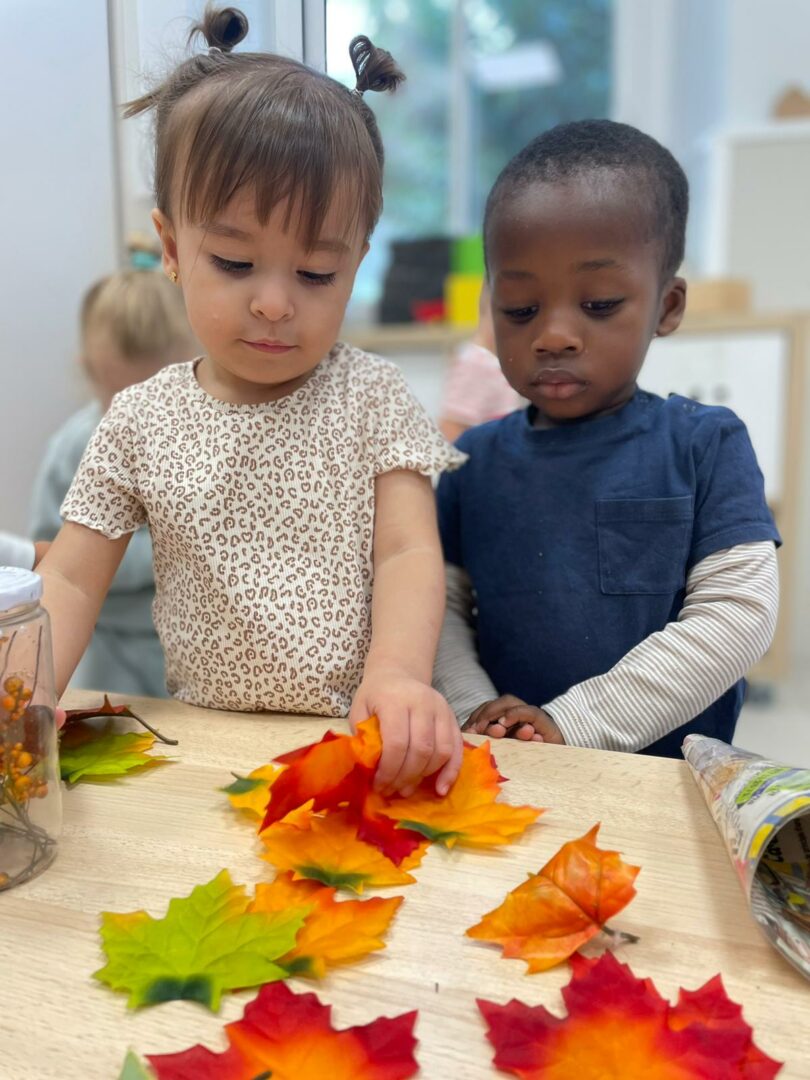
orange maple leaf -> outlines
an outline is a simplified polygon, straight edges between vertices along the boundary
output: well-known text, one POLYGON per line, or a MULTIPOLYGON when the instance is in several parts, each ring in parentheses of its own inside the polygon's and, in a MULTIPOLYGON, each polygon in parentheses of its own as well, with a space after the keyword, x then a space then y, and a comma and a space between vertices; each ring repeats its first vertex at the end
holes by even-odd
POLYGON ((345 803, 360 805, 365 794, 370 788, 381 751, 381 743, 378 720, 373 716, 357 725, 355 735, 327 733, 320 742, 299 749, 276 759, 278 763, 287 766, 281 776, 274 782, 262 827, 266 828, 310 800, 314 800, 314 811, 336 808, 345 803))
POLYGON ((521 834, 544 810, 540 808, 496 802, 501 779, 486 743, 473 747, 465 747, 459 776, 447 795, 441 799, 436 795, 431 781, 423 782, 413 796, 382 801, 372 806, 376 813, 395 819, 401 827, 420 833, 430 840, 451 847, 458 843, 471 846, 489 846, 509 842, 521 834))
POLYGON ((426 842, 397 866, 376 848, 357 839, 355 815, 349 810, 334 811, 324 816, 315 815, 305 805, 260 833, 260 838, 267 849, 264 857, 279 869, 292 871, 294 880, 311 879, 336 888, 345 888, 361 894, 366 887, 381 887, 413 883, 415 879, 406 870, 418 865, 427 847, 426 842))
POLYGON ((540 871, 508 894, 501 905, 484 916, 478 924, 465 932, 469 937, 500 944, 506 957, 517 957, 526 961, 529 973, 545 970, 559 964, 600 931, 604 923, 624 907, 635 894, 634 881, 640 868, 623 863, 617 852, 599 849, 595 842, 599 827, 598 823, 583 837, 565 844, 540 871))
POLYGON ((259 912, 283 912, 299 906, 309 909, 304 924, 298 933, 294 949, 279 961, 293 974, 323 978, 327 967, 355 961, 371 952, 386 947, 381 939, 402 901, 401 897, 335 901, 336 889, 309 880, 295 881, 291 872, 278 875, 273 882, 257 884, 254 899, 248 910, 259 912))
POLYGON ((619 963, 613 954, 605 953, 596 961, 572 955, 573 977, 562 993, 569 1015, 562 1021, 541 1006, 530 1007, 514 1000, 503 1006, 479 999, 478 1006, 488 1025, 488 1038, 495 1048, 494 1064, 500 1069, 527 1080, 741 1080, 769 1080, 778 1073, 781 1064, 767 1057, 753 1042, 751 1027, 742 1020, 741 1008, 726 997, 719 975, 693 994, 681 991, 681 1002, 674 1008, 661 998, 651 980, 636 978, 628 966, 619 963))
POLYGON ((409 1080, 419 1069, 413 1052, 417 1043, 412 1031, 418 1013, 412 1012, 389 1019, 379 1018, 371 1023, 337 1031, 331 1025, 330 1006, 324 1006, 313 993, 296 994, 284 984, 263 986, 255 1000, 246 1005, 242 1020, 225 1026, 230 1048, 220 1055, 198 1045, 181 1053, 166 1055, 149 1055, 148 1059, 159 1080, 251 1080, 272 1075, 273 1080, 385 1080, 409 1080))

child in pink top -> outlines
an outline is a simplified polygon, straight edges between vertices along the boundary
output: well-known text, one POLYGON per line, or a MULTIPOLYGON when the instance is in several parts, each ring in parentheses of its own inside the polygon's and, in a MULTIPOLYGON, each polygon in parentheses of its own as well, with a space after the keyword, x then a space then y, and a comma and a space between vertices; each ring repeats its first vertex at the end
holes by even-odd
POLYGON ((446 380, 440 416, 439 427, 447 439, 454 441, 468 428, 498 418, 522 406, 522 400, 506 380, 494 350, 495 346, 489 289, 485 282, 482 288, 479 306, 479 324, 472 339, 460 346, 455 355, 446 380))

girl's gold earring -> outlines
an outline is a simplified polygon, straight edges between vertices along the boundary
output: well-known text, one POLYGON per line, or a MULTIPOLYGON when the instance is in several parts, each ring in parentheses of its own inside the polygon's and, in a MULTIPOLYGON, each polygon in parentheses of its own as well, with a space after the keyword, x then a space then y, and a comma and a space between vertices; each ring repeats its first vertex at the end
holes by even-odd
POLYGON ((173 284, 178 284, 178 276, 177 271, 171 270, 168 275, 173 284))

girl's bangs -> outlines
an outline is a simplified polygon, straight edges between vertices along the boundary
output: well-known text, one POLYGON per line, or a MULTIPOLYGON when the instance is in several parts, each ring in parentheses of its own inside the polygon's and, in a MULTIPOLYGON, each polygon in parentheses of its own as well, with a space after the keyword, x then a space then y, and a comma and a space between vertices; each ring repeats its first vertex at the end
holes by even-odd
POLYGON ((278 206, 285 203, 284 229, 294 227, 308 249, 318 241, 327 214, 337 204, 343 236, 333 238, 350 242, 359 226, 367 237, 376 222, 381 205, 380 175, 365 125, 331 95, 302 94, 295 85, 283 94, 278 86, 271 93, 254 82, 236 93, 220 86, 221 93, 193 103, 197 114, 181 118, 186 137, 181 136, 179 156, 174 160, 174 189, 180 215, 191 224, 201 225, 218 219, 238 191, 250 189, 255 192, 257 220, 264 226, 278 206))

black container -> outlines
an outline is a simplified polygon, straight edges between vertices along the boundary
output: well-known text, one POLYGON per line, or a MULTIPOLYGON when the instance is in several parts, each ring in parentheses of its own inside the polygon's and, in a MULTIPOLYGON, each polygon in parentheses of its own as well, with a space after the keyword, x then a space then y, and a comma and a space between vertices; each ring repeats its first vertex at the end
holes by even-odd
POLYGON ((398 240, 391 243, 391 261, 384 280, 383 292, 378 311, 379 323, 391 323, 413 322, 413 308, 415 303, 443 300, 445 279, 450 272, 452 239, 448 237, 428 237, 414 240, 398 240))

